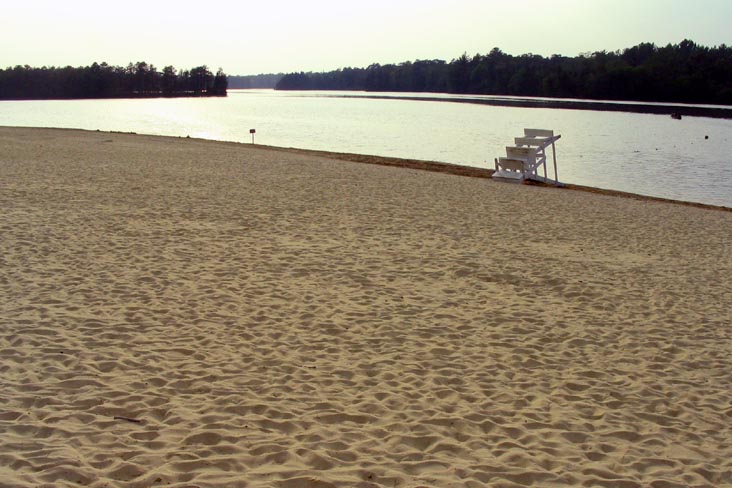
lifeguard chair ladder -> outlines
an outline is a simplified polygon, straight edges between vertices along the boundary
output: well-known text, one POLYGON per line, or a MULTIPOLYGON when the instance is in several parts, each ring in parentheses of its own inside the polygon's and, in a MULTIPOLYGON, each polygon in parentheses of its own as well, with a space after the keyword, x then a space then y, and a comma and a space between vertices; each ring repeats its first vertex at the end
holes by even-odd
POLYGON ((506 146, 506 157, 495 158, 495 170, 493 178, 519 182, 528 179, 553 184, 559 184, 557 173, 557 164, 555 143, 562 135, 554 135, 553 130, 535 129, 524 129, 524 136, 514 138, 515 146, 506 146), (551 146, 554 171, 554 179, 550 179, 547 174, 546 163, 546 150, 551 146), (538 174, 539 166, 543 169, 543 177, 538 174))

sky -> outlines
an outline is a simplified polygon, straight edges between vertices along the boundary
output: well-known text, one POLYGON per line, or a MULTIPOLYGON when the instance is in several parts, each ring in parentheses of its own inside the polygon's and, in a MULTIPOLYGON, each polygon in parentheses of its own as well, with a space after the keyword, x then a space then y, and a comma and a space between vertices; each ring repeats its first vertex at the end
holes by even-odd
POLYGON ((732 45, 732 0, 339 0, 187 1, 128 0, 124 2, 76 0, 25 0, 4 3, 0 17, 0 68, 18 65, 43 66, 86 66, 95 62, 126 66, 130 62, 147 61, 160 69, 170 64, 182 70, 205 64, 214 71, 220 67, 229 75, 308 71, 328 71, 345 67, 365 67, 373 63, 387 64, 420 59, 440 59, 449 61, 463 54, 485 54, 496 47, 512 55, 527 54, 576 56, 585 52, 621 50, 647 41, 662 45, 690 39, 703 46, 732 45))

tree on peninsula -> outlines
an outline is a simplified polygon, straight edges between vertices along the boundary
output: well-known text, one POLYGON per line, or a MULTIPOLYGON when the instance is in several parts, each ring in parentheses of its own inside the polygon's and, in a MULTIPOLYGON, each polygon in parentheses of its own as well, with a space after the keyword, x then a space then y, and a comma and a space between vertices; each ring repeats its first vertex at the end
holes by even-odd
POLYGON ((69 66, 61 68, 53 67, 34 68, 26 65, 0 70, 0 99, 64 99, 182 97, 227 96, 227 76, 221 68, 214 74, 204 65, 187 70, 179 71, 172 66, 166 66, 161 73, 154 65, 142 61, 135 63, 130 63, 125 67, 111 66, 106 63, 94 63, 90 66, 74 68, 69 66))

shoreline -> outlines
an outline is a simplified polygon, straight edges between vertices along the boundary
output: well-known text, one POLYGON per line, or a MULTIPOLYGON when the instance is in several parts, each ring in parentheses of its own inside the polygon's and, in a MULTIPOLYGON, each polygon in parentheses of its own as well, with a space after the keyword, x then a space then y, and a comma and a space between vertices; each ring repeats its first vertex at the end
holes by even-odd
MULTIPOLYGON (((266 149, 333 158, 339 160, 411 169, 476 178, 490 179, 495 170, 448 163, 381 156, 365 155, 283 147, 258 145, 257 147, 266 149)), ((701 208, 712 210, 732 212, 732 207, 708 204, 697 202, 671 199, 615 190, 561 182, 563 186, 561 187, 534 181, 525 181, 522 185, 542 186, 559 190, 570 190, 646 201, 650 201, 701 208)), ((235 144, 248 144, 244 143, 231 142, 235 144)), ((515 184, 506 182, 505 184, 515 184)))
MULTIPOLYGON (((466 177, 490 179, 495 170, 456 164, 432 161, 382 156, 335 152, 278 146, 272 146, 233 141, 221 141, 209 139, 148 134, 140 134, 133 132, 105 131, 85 129, 42 127, 30 127, 0 126, 20 130, 30 129, 86 132, 92 133, 124 134, 163 138, 202 141, 218 144, 227 144, 237 146, 252 147, 272 151, 279 151, 313 156, 326 157, 338 160, 440 173, 466 177)), ((523 185, 542 186, 554 188, 558 190, 571 190, 639 200, 660 202, 719 211, 732 212, 731 207, 638 194, 619 190, 601 188, 562 182, 562 188, 543 183, 526 181, 523 185)))

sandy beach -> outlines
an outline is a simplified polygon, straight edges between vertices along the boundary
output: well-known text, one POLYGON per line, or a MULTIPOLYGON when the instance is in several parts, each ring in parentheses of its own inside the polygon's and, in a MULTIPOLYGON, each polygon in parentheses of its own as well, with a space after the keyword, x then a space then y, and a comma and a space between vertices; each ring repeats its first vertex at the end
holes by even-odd
POLYGON ((0 128, 0 487, 226 487, 323 488, 638 487, 732 487, 732 212, 572 190, 500 183, 487 179, 340 160, 327 156, 200 140, 66 130, 0 128))

